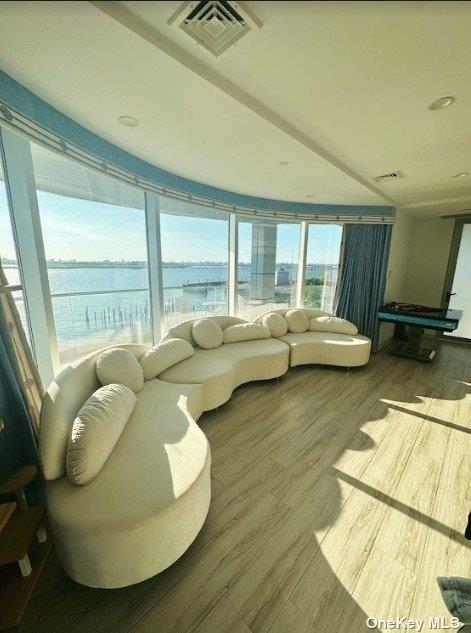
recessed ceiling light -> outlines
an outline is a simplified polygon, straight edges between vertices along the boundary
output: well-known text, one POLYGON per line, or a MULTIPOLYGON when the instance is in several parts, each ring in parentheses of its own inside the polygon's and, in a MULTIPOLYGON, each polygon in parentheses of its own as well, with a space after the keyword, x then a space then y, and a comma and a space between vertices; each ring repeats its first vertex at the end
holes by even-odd
POLYGON ((456 178, 460 178, 464 177, 469 176, 469 172, 460 172, 455 174, 451 177, 456 178))
POLYGON ((456 98, 452 96, 448 96, 444 97, 438 98, 434 100, 429 104, 428 109, 433 111, 442 109, 446 108, 450 106, 455 102, 456 98))
POLYGON ((135 127, 139 125, 139 123, 138 119, 132 116, 124 115, 125 116, 120 116, 118 117, 118 121, 123 125, 127 126, 128 127, 135 127))
POLYGON ((315 194, 308 194, 307 193, 306 198, 312 199, 313 198, 315 198, 315 194))
POLYGON ((290 165, 289 161, 281 161, 277 164, 282 167, 286 167, 290 165))

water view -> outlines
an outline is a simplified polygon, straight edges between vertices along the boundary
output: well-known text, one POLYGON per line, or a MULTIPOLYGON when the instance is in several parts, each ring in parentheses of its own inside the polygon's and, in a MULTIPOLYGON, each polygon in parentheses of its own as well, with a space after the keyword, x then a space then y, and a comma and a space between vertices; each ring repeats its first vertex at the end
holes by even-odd
MULTIPOLYGON (((152 340, 150 299, 146 262, 80 262, 48 261, 48 273, 57 335, 62 361, 68 360, 89 349, 94 349, 104 341, 119 340, 148 343, 152 340)), ((167 328, 186 317, 228 313, 228 268, 226 263, 211 262, 185 263, 164 263, 163 270, 164 296, 164 321, 167 328)), ((251 278, 251 263, 241 263, 238 268, 238 314, 243 318, 249 319, 271 307, 294 307, 297 265, 286 263, 276 264, 274 300, 268 304, 258 302, 255 306, 250 296, 251 278)), ((318 308, 329 302, 335 286, 337 265, 310 264, 306 272, 306 304, 318 308)), ((5 261, 4 266, 9 283, 20 283, 18 268, 11 262, 5 261)), ((23 315, 25 309, 19 296, 16 304, 23 315)))

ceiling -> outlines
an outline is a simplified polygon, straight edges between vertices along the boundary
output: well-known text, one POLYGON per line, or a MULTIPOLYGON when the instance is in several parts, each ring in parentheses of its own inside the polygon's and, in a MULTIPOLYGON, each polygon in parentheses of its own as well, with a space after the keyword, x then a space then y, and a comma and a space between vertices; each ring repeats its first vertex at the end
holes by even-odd
POLYGON ((471 177, 452 179, 453 173, 471 171, 471 37, 471 2, 246 2, 264 26, 252 30, 218 60, 166 23, 181 2, 127 2, 0 2, 0 65, 3 70, 57 108, 101 136, 153 164, 183 176, 240 193, 293 201, 344 204, 395 204, 415 215, 440 214, 442 206, 471 207, 471 177), (453 94, 457 101, 449 108, 433 112, 426 107, 433 99, 453 94), (403 179, 378 185, 371 177, 396 169, 406 174, 403 179), (121 114, 139 118, 139 127, 125 128, 117 120, 121 114), (281 160, 291 164, 281 168, 281 160))

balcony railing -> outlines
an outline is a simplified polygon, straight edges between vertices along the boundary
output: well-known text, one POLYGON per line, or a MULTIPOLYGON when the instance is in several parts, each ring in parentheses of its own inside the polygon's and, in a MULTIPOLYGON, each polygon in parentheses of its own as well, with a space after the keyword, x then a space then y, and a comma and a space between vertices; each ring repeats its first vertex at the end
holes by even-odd
MULTIPOLYGON (((65 363, 110 343, 122 344, 131 343, 150 344, 152 340, 152 327, 149 288, 131 288, 125 289, 60 293, 52 293, 51 296, 61 363, 65 363)), ((164 310, 165 324, 167 328, 186 318, 227 313, 227 280, 217 280, 205 283, 168 287, 164 288, 164 310)))
POLYGON ((131 288, 116 290, 75 292, 67 293, 53 293, 51 297, 61 362, 66 362, 99 348, 108 343, 150 343, 152 339, 152 327, 149 288, 131 288))
POLYGON ((214 278, 177 285, 165 286, 163 291, 164 305, 164 317, 165 327, 169 328, 181 321, 187 319, 211 315, 223 314, 227 314, 228 310, 228 287, 226 278, 214 278))
MULTIPOLYGON (((56 331, 58 340, 61 363, 66 363, 108 344, 124 344, 129 343, 152 344, 152 321, 149 288, 131 288, 124 289, 55 293, 51 295, 56 331)), ((169 328, 185 319, 228 313, 228 292, 226 279, 212 280, 204 282, 164 287, 164 327, 169 328)), ((291 283, 276 285, 274 299, 267 302, 255 301, 250 298, 250 280, 239 280, 237 290, 237 315, 249 320, 272 308, 291 308, 295 306, 295 286, 291 283)), ((332 275, 321 284, 306 286, 305 306, 330 310, 335 291, 336 275, 332 275)), ((26 313, 21 286, 9 286, 23 322, 26 327, 26 313)))

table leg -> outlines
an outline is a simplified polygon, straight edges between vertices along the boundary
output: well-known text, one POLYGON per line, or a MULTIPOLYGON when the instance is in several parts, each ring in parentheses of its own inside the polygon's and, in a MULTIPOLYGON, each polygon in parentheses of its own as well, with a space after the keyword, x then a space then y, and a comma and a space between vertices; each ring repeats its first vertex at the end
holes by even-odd
POLYGON ((409 326, 408 335, 408 339, 407 350, 411 353, 418 354, 421 348, 421 342, 424 330, 424 329, 419 327, 413 326, 409 326))

